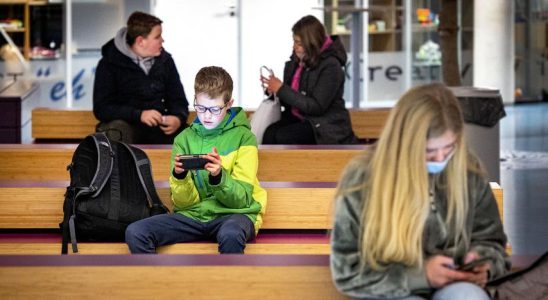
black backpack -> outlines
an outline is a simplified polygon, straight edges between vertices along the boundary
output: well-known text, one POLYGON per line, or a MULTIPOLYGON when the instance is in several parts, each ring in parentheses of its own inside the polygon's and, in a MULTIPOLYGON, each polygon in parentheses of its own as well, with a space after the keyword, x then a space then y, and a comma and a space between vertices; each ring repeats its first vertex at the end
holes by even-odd
POLYGON ((130 145, 120 142, 110 141, 104 133, 95 133, 86 137, 77 147, 73 155, 71 164, 66 167, 70 172, 70 184, 67 188, 63 207, 64 213, 64 219, 60 226, 63 233, 62 253, 66 255, 69 241, 71 241, 73 252, 78 253, 76 237, 81 241, 124 241, 125 230, 130 223, 150 216, 167 212, 156 191, 152 177, 151 163, 145 152, 130 145))

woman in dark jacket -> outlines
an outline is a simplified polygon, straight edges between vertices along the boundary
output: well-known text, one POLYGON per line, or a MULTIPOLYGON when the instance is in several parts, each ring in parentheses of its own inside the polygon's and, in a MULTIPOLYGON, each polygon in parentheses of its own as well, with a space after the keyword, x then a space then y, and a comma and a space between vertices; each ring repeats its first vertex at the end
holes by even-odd
POLYGON ((328 37, 324 27, 315 16, 304 16, 292 27, 293 37, 293 52, 289 61, 285 64, 283 82, 273 75, 268 78, 261 76, 261 81, 267 92, 277 94, 284 109, 281 120, 268 127, 264 133, 263 144, 343 144, 356 143, 357 139, 353 133, 349 113, 345 106, 343 95, 345 76, 343 69, 346 62, 346 51, 337 36, 328 37))

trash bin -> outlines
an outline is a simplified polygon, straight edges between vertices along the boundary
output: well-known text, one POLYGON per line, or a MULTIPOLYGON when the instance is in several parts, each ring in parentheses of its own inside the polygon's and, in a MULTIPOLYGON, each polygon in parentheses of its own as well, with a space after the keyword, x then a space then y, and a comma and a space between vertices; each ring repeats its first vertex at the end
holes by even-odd
POLYGON ((506 115, 502 99, 499 90, 471 87, 452 87, 450 88, 458 99, 462 110, 465 123, 465 131, 467 136, 470 149, 480 159, 488 174, 488 180, 496 182, 500 184, 500 133, 499 120, 506 115))

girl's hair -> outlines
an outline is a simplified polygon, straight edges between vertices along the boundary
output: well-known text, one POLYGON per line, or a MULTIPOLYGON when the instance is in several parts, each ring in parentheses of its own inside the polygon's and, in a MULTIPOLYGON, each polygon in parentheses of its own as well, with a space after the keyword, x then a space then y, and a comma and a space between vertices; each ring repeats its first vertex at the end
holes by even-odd
POLYGON ((362 215, 361 248, 363 261, 375 269, 382 269, 385 264, 397 263, 420 268, 423 264, 423 234, 427 217, 430 211, 429 179, 425 164, 427 139, 442 136, 448 129, 456 135, 455 152, 442 175, 437 178, 446 189, 448 206, 446 225, 450 232, 454 233, 454 242, 467 241, 465 225, 468 208, 468 189, 467 182, 468 156, 463 127, 464 123, 458 101, 450 90, 444 84, 434 83, 413 88, 403 95, 392 110, 374 151, 368 163, 369 175, 361 188, 364 203, 362 215))
POLYGON ((152 15, 142 12, 138 11, 131 14, 127 22, 127 27, 126 42, 130 45, 134 45, 135 41, 138 36, 147 37, 155 26, 162 24, 162 20, 152 15))
POLYGON ((302 61, 308 66, 314 66, 319 60, 322 46, 327 36, 325 28, 321 22, 315 17, 311 15, 307 15, 299 20, 293 25, 292 30, 293 34, 300 37, 302 45, 305 51, 305 54, 302 61))
POLYGON ((195 78, 194 90, 196 95, 203 93, 207 95, 212 98, 216 98, 222 96, 225 104, 229 102, 232 98, 233 82, 231 76, 223 68, 215 66, 211 66, 207 67, 200 69, 195 78))

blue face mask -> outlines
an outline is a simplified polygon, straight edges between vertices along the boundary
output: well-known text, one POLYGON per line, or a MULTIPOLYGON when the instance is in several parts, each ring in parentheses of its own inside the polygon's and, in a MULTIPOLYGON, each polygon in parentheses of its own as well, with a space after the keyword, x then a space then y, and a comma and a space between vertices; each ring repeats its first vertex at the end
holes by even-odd
POLYGON ((441 161, 428 161, 426 162, 426 166, 428 173, 433 174, 439 173, 443 171, 445 168, 448 162, 452 157, 454 153, 455 152, 453 152, 449 154, 445 160, 441 161))

